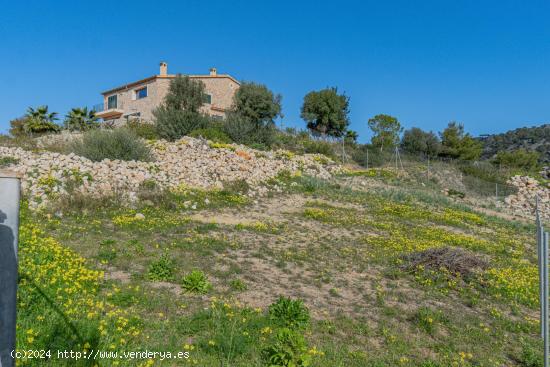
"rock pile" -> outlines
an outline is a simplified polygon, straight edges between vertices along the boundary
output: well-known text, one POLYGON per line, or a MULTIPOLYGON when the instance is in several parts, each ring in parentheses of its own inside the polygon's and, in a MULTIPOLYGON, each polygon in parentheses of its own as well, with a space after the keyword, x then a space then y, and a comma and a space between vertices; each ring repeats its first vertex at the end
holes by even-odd
POLYGON ((536 198, 539 197, 539 206, 541 217, 546 220, 550 220, 550 184, 543 185, 533 178, 526 176, 514 176, 507 182, 518 189, 517 193, 509 196, 505 198, 505 202, 516 214, 532 218, 535 212, 536 198))
POLYGON ((67 194, 69 187, 73 190, 96 197, 117 194, 121 194, 131 201, 136 199, 136 194, 141 184, 147 180, 153 180, 159 188, 176 188, 182 185, 204 189, 221 188, 224 182, 244 180, 253 187, 285 170, 293 172, 300 170, 305 174, 327 179, 341 168, 323 155, 296 155, 285 151, 263 152, 236 145, 218 147, 203 140, 185 137, 175 142, 158 141, 149 143, 155 158, 154 162, 123 161, 106 159, 100 162, 94 162, 71 153, 67 155, 45 151, 35 153, 18 148, 8 147, 0 147, 0 157, 12 157, 18 161, 9 167, 21 175, 23 192, 28 195, 31 207, 35 208, 45 205, 54 197, 58 195, 67 194))

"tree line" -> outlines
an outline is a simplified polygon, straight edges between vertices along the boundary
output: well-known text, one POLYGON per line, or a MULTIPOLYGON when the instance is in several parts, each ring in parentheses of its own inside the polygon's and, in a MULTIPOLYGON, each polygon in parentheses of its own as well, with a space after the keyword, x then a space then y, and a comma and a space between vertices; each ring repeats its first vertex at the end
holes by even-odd
MULTIPOLYGON (((264 150, 273 146, 279 132, 274 121, 282 115, 282 95, 273 93, 266 85, 252 82, 243 82, 235 93, 232 108, 228 111, 223 122, 217 121, 202 112, 201 108, 205 103, 207 96, 203 82, 179 75, 171 81, 169 90, 162 103, 153 112, 153 116, 151 137, 158 137, 172 141, 187 135, 195 136, 199 135, 214 140, 231 141, 264 150)), ((446 128, 438 134, 415 127, 403 131, 403 127, 396 117, 385 114, 379 114, 366 121, 373 134, 370 146, 377 149, 382 153, 398 147, 408 154, 425 157, 442 157, 463 160, 477 160, 482 156, 484 143, 465 132, 464 125, 456 122, 450 122, 446 128)), ((345 145, 357 146, 358 132, 349 129, 350 121, 349 97, 344 93, 340 93, 336 87, 328 88, 309 92, 304 96, 300 114, 312 139, 327 142, 339 140, 345 145)), ((58 113, 48 111, 47 105, 36 108, 29 108, 25 116, 11 121, 10 133, 15 136, 24 134, 31 135, 56 132, 63 128, 73 131, 84 131, 94 129, 100 126, 99 121, 94 112, 85 108, 74 108, 66 115, 62 126, 56 124, 58 113)), ((507 152, 496 151, 492 157, 494 163, 533 167, 538 163, 539 153, 519 148, 517 151, 507 152)), ((359 148, 368 149, 368 144, 359 148)))

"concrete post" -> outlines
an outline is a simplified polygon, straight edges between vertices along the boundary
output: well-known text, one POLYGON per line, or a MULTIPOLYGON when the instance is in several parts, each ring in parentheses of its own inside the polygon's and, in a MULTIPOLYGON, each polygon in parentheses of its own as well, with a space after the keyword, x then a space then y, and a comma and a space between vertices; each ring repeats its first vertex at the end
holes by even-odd
POLYGON ((20 180, 14 173, 0 170, 0 367, 11 367, 15 366, 15 359, 13 359, 11 354, 16 345, 16 309, 17 279, 18 265, 17 254, 19 219, 20 185, 20 180))

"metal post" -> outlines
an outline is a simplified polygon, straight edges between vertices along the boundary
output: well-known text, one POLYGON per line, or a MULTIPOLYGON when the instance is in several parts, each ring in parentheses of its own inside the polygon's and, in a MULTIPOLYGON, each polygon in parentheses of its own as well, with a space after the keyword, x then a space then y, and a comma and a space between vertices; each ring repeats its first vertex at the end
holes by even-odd
POLYGON ((544 329, 546 326, 544 322, 544 302, 545 304, 544 295, 544 275, 543 271, 544 265, 544 258, 542 253, 542 249, 544 240, 544 229, 541 222, 539 212, 539 199, 537 195, 536 202, 535 210, 536 216, 537 238, 537 252, 539 263, 539 293, 540 333, 540 337, 544 339, 544 329))
POLYGON ((427 175, 429 181, 430 178, 430 158, 428 155, 427 162, 427 175))
POLYGON ((548 356, 550 339, 549 341, 548 322, 548 313, 549 309, 548 302, 549 292, 548 277, 549 273, 548 268, 548 257, 549 237, 549 233, 545 231, 543 241, 544 274, 543 272, 544 280, 544 330, 544 367, 549 367, 549 361, 548 356))
POLYGON ((369 151, 367 147, 366 154, 366 168, 368 171, 369 167, 369 154, 368 156, 369 151))
POLYGON ((16 346, 16 311, 17 277, 18 265, 17 254, 19 219, 20 181, 16 175, 10 172, 0 171, 0 367, 11 367, 15 366, 15 359, 10 355, 16 346))
POLYGON ((495 183, 495 198, 497 202, 498 200, 498 183, 495 183))

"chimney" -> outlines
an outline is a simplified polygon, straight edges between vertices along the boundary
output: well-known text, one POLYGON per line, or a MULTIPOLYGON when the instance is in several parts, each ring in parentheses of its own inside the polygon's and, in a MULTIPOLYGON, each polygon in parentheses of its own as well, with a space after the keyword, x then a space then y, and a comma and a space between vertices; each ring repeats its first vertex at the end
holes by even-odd
POLYGON ((167 63, 165 62, 160 62, 160 75, 162 76, 166 76, 167 74, 167 63))
POLYGON ((211 68, 210 69, 210 76, 216 76, 217 74, 217 69, 213 67, 211 68))

